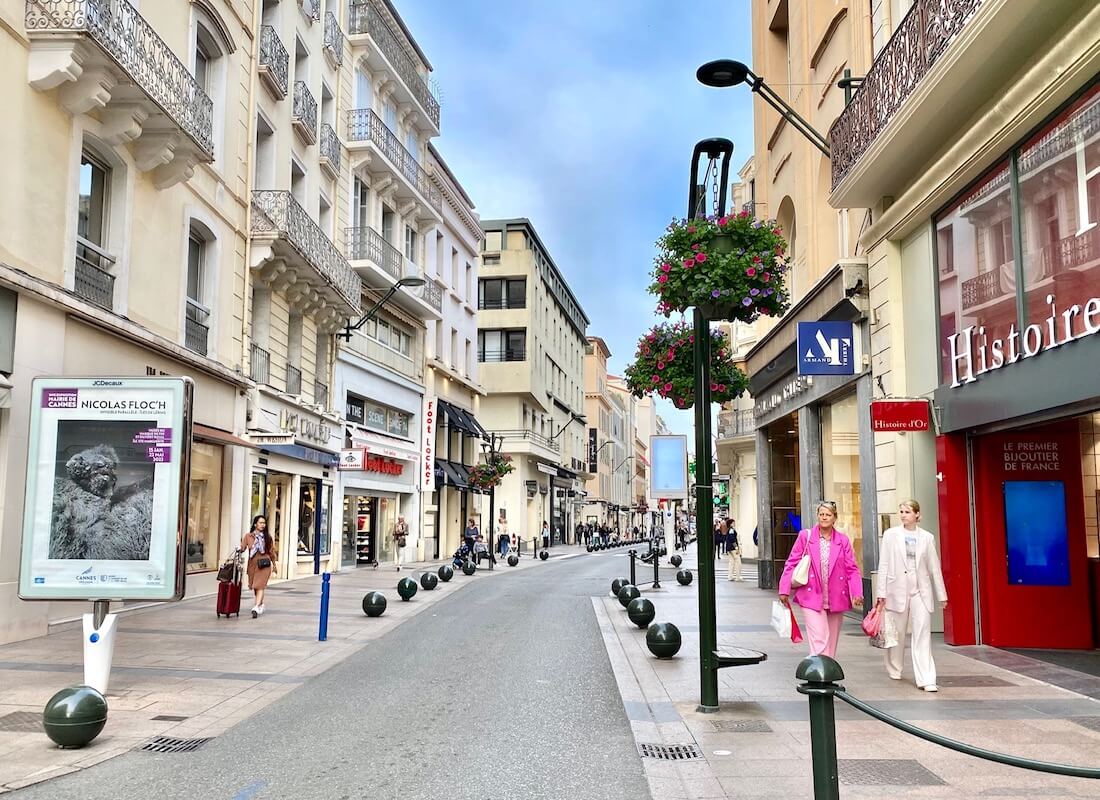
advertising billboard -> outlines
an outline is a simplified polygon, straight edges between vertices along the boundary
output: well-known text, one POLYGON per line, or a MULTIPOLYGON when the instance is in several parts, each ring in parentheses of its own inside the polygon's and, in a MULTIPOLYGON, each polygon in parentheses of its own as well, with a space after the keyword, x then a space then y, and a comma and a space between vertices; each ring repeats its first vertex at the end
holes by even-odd
POLYGON ((187 378, 153 377, 145 378, 39 378, 33 379, 19 595, 24 600, 169 600, 182 598, 184 591, 187 494, 190 474, 192 381, 187 378))
POLYGON ((682 435, 652 435, 650 439, 651 467, 650 471, 651 489, 651 496, 669 499, 688 499, 688 463, 687 437, 682 435))

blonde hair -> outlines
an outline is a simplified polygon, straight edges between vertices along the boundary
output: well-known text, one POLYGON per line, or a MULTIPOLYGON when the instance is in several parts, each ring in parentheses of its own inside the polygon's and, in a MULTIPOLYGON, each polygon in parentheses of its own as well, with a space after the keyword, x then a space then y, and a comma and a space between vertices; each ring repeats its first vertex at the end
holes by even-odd
POLYGON ((820 501, 815 508, 815 514, 819 512, 823 508, 827 509, 836 518, 838 515, 838 511, 835 502, 831 501, 820 501))
POLYGON ((920 514, 921 510, 919 502, 913 499, 907 499, 899 503, 899 508, 902 506, 908 506, 916 513, 920 514))

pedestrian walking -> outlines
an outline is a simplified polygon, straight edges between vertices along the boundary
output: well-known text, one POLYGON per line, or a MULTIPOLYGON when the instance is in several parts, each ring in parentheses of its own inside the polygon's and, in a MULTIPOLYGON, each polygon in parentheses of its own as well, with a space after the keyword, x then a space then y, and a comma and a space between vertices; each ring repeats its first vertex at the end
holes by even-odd
POLYGON ((837 505, 830 500, 817 503, 817 524, 811 529, 800 531, 785 565, 779 585, 779 600, 787 607, 792 600, 803 609, 810 655, 820 654, 835 657, 844 613, 853 607, 861 608, 863 604, 861 575, 848 537, 835 527, 837 505), (796 579, 806 578, 804 585, 796 579))
POLYGON ((471 517, 468 520, 467 526, 464 532, 464 542, 467 546, 470 553, 474 553, 474 546, 479 530, 475 523, 475 519, 471 517))
POLYGON ((266 587, 275 569, 275 555, 273 542, 267 530, 267 518, 263 515, 258 515, 253 518, 249 532, 243 537, 240 550, 248 555, 247 572, 249 589, 254 592, 254 605, 251 610, 251 618, 256 618, 264 613, 265 608, 264 603, 266 587))
POLYGON ((404 549, 407 542, 408 530, 408 525, 403 516, 399 516, 394 526, 392 537, 394 542, 394 558, 396 570, 400 572, 404 557, 404 549))
POLYGON ((548 522, 544 521, 542 525, 541 535, 542 537, 542 545, 544 549, 550 547, 550 531, 548 522))
POLYGON ((741 549, 737 532, 735 526, 735 520, 729 519, 727 529, 725 547, 728 569, 728 580, 732 581, 743 582, 742 569, 741 549))
POLYGON ((725 541, 729 526, 728 520, 724 519, 720 519, 715 529, 714 535, 715 557, 715 562, 721 559, 722 555, 726 550, 726 543, 725 541))
POLYGON ((898 510, 902 525, 890 528, 884 533, 880 550, 876 608, 886 610, 886 624, 895 626, 898 636, 898 645, 884 649, 884 661, 889 677, 894 680, 901 680, 907 627, 912 623, 911 657, 916 687, 928 692, 938 692, 936 669, 931 650, 931 625, 936 599, 946 608, 947 594, 933 535, 919 526, 921 514, 919 502, 910 499, 901 503, 898 510))
POLYGON ((502 511, 497 523, 497 541, 501 559, 505 560, 509 552, 511 538, 508 529, 507 521, 502 511))

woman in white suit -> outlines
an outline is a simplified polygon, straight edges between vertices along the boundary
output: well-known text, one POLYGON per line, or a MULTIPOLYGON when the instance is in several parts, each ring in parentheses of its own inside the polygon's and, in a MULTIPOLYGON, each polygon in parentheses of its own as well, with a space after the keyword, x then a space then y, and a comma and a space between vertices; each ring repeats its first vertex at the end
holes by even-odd
POLYGON ((887 530, 882 539, 878 568, 877 607, 886 609, 887 623, 892 624, 898 633, 898 645, 884 650, 884 659, 889 678, 901 680, 907 626, 912 621, 912 661, 916 686, 928 692, 938 691, 936 669, 931 650, 931 621, 937 598, 946 608, 947 596, 933 535, 917 525, 920 519, 920 504, 914 500, 906 500, 898 507, 902 524, 887 530))

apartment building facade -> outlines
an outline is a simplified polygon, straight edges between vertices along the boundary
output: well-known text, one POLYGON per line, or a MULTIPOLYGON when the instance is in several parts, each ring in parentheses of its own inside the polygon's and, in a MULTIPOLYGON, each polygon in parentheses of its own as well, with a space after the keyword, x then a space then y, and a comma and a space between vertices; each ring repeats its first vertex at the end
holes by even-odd
POLYGON ((828 199, 833 206, 871 209, 859 241, 869 261, 872 361, 876 384, 885 395, 929 400, 932 430, 873 434, 879 506, 884 515, 908 496, 923 502, 923 524, 938 535, 950 602, 944 617, 944 638, 952 644, 1094 649, 1094 622, 1100 614, 1089 577, 1097 562, 1097 429, 1100 389, 1095 365, 1100 357, 1100 255, 1096 227, 1100 212, 1100 53, 1095 46, 1100 10, 1094 3, 973 0, 875 4, 864 37, 873 39, 875 61, 863 75, 863 83, 828 131, 833 158, 828 199), (1074 607, 1072 618, 1052 627, 1045 612, 1052 607, 1074 607), (1043 525, 1030 526, 1040 508, 1043 525))
POLYGON ((577 523, 574 502, 587 476, 585 463, 584 360, 588 319, 529 219, 481 220, 484 235, 479 282, 479 296, 493 298, 478 310, 477 350, 481 383, 487 394, 481 401, 479 419, 486 430, 503 438, 500 451, 513 457, 515 469, 496 490, 496 507, 505 514, 509 530, 525 543, 539 538, 545 522, 556 542, 564 539, 577 523))
POLYGON ((587 337, 584 362, 585 415, 588 420, 586 454, 589 477, 585 485, 584 502, 580 509, 580 521, 587 525, 614 525, 612 475, 612 469, 615 463, 614 442, 612 438, 612 416, 614 412, 608 387, 608 363, 611 353, 603 337, 587 337))
POLYGON ((50 624, 78 616, 88 608, 78 603, 25 603, 17 600, 31 380, 35 375, 108 376, 186 375, 195 380, 194 437, 186 559, 189 587, 213 587, 218 558, 238 541, 247 515, 249 444, 243 437, 247 407, 242 394, 251 391, 244 333, 248 275, 248 109, 252 102, 251 2, 144 3, 140 11, 128 3, 0 2, 0 51, 4 66, 0 83, 13 121, 0 131, 5 151, 20 154, 8 167, 12 190, 0 200, 3 221, 0 239, 0 461, 0 497, 0 643, 45 634, 50 624))

